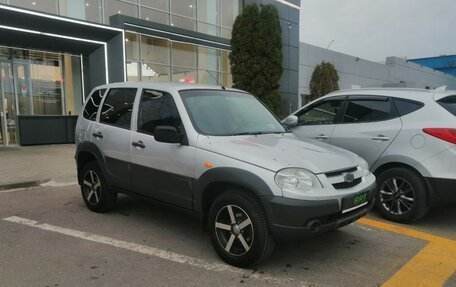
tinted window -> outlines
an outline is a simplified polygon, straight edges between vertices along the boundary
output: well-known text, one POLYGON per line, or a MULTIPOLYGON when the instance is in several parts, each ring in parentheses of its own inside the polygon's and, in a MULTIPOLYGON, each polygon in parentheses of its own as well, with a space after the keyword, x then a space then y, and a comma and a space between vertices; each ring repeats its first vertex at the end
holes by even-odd
POLYGON ((103 104, 100 117, 100 122, 126 129, 130 129, 132 111, 136 93, 136 89, 110 89, 103 104))
POLYGON ((456 96, 452 96, 441 99, 437 102, 448 111, 454 115, 456 116, 456 96))
POLYGON ((83 117, 90 120, 95 121, 98 109, 106 89, 101 89, 93 92, 91 96, 89 97, 86 105, 83 112, 83 117))
POLYGON ((149 134, 153 135, 154 129, 158 126, 174 126, 180 133, 181 120, 175 103, 171 95, 166 93, 148 90, 144 90, 141 97, 138 114, 138 132, 149 134))
POLYGON ((398 112, 400 116, 403 116, 413 112, 419 109, 424 106, 424 104, 420 102, 406 100, 400 99, 394 99, 394 102, 396 106, 398 112))
POLYGON ((343 101, 342 99, 338 100, 333 100, 325 101, 301 112, 298 116, 298 125, 312 125, 333 124, 339 109, 343 101))
POLYGON ((346 112, 344 116, 343 122, 369 122, 382 121, 387 120, 393 118, 396 114, 392 106, 390 101, 386 100, 350 100, 348 104, 346 112))

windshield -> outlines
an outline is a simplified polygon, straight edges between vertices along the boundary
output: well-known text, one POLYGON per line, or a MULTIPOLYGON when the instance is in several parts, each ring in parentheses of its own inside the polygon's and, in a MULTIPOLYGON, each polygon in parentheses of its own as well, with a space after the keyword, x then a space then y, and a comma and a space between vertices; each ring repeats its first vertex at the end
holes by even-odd
POLYGON ((185 90, 180 92, 181 97, 194 126, 199 133, 207 135, 224 136, 273 133, 281 133, 286 132, 285 129, 269 110, 253 96, 249 94, 230 91, 214 90, 185 90))

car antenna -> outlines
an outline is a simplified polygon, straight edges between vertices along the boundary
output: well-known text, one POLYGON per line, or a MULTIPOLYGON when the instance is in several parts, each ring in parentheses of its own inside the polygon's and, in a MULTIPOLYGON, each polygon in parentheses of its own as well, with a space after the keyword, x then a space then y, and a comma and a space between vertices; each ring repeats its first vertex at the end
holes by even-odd
POLYGON ((206 71, 218 84, 223 90, 226 90, 226 88, 221 84, 219 80, 215 79, 217 78, 215 77, 208 71, 206 71))

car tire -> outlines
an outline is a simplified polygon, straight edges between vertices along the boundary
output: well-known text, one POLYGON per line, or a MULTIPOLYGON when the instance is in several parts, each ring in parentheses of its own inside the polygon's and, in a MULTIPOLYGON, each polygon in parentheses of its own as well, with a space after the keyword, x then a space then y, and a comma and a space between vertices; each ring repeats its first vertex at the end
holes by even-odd
POLYGON ((117 193, 110 190, 109 189, 99 166, 96 162, 92 161, 83 166, 80 174, 81 192, 84 201, 86 205, 91 211, 98 212, 106 212, 114 209, 116 205, 117 199, 117 193))
POLYGON ((243 268, 254 265, 258 265, 270 256, 274 249, 275 243, 268 225, 266 215, 260 203, 257 199, 246 192, 238 191, 226 191, 215 199, 210 208, 208 218, 208 228, 212 244, 218 255, 226 262, 232 265, 243 268))
POLYGON ((393 221, 403 223, 411 223, 418 220, 426 215, 429 209, 427 198, 427 188, 424 179, 414 171, 406 168, 399 167, 386 170, 377 177, 377 183, 376 208, 384 218, 393 221))

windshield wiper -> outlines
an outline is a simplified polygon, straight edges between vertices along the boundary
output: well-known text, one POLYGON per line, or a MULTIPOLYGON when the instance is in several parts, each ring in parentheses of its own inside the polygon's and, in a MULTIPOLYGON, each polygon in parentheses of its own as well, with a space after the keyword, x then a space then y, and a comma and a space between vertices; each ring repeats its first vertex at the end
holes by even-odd
POLYGON ((258 131, 254 132, 245 132, 230 134, 230 136, 248 135, 255 135, 272 134, 277 134, 288 133, 291 131, 258 131))

